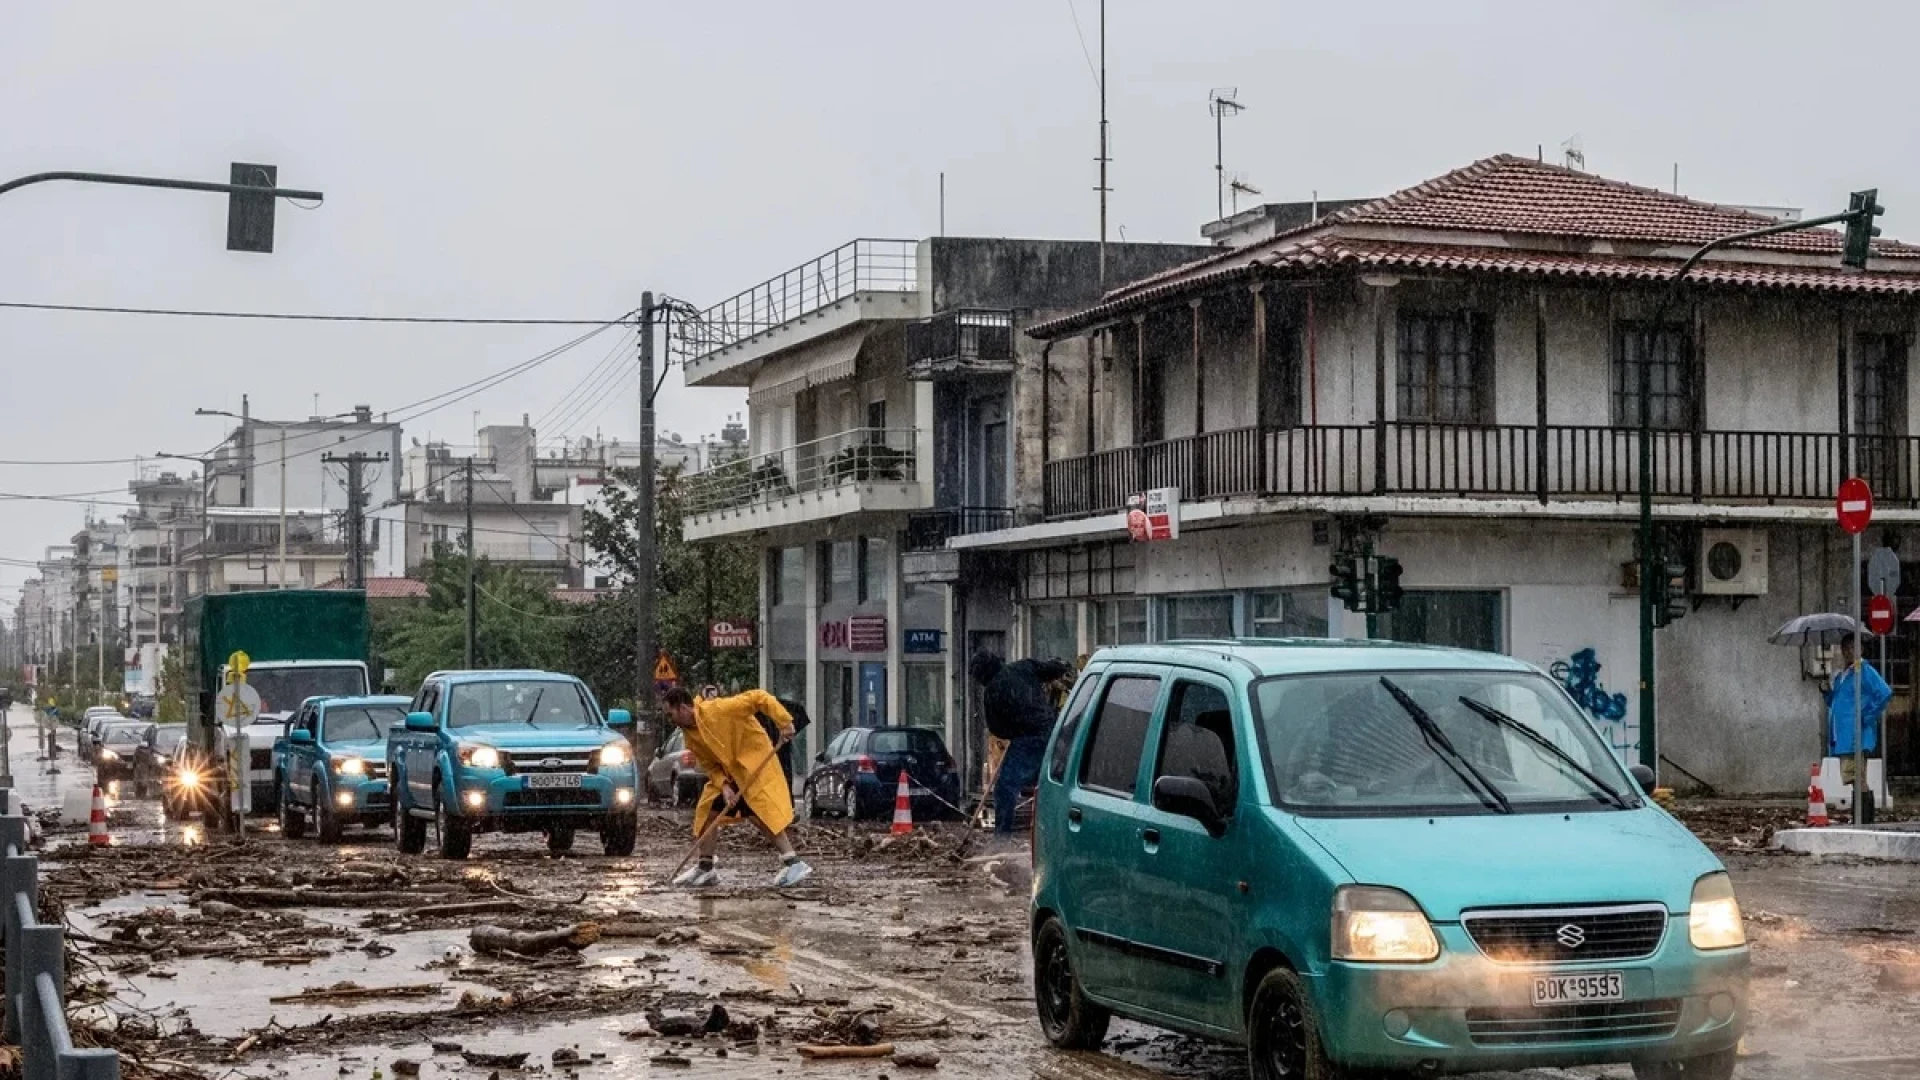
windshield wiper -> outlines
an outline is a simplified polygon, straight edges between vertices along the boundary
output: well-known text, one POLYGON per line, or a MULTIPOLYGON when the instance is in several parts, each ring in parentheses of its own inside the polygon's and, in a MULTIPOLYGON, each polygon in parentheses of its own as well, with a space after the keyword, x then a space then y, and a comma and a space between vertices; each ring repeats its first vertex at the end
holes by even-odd
POLYGON ((1634 808, 1626 797, 1537 730, 1494 707, 1462 695, 1459 702, 1491 722, 1514 731, 1547 752, 1556 760, 1576 772, 1617 807, 1624 810, 1634 808))
POLYGON ((1509 814, 1513 812, 1510 800, 1469 760, 1454 747, 1450 739, 1426 711, 1401 688, 1383 675, 1379 681, 1382 686, 1414 721, 1427 745, 1490 809, 1509 814))
POLYGON ((537 692, 534 700, 524 721, 529 726, 538 726, 534 720, 540 702, 544 695, 544 688, 537 692))

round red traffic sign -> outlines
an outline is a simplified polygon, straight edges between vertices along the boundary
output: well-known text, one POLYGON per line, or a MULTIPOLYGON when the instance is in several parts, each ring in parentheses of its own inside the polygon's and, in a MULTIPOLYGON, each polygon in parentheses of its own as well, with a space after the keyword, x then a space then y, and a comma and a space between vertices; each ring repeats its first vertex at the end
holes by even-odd
POLYGON ((1864 532, 1872 518, 1873 498, 1869 487, 1865 481, 1858 477, 1850 477, 1841 483, 1836 496, 1836 510, 1838 522, 1844 532, 1856 535, 1864 532))
POLYGON ((1884 595, 1875 595, 1869 601, 1866 617, 1867 628, 1874 634, 1883 636, 1892 633, 1896 624, 1896 612, 1894 603, 1891 597, 1884 595))

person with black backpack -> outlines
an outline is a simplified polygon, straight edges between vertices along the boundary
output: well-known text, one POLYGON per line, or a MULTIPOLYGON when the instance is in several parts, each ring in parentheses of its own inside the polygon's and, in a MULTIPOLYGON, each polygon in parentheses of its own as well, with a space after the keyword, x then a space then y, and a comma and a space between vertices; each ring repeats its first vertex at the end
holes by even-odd
POLYGON ((780 705, 785 708, 792 720, 792 738, 783 743, 777 738, 778 729, 774 721, 762 713, 758 715, 758 719, 778 748, 778 755, 791 792, 793 788, 794 773, 793 758, 793 743, 810 724, 810 718, 804 704, 794 699, 782 697, 775 697, 780 705))
POLYGON ((988 733, 1008 742, 996 776, 993 793, 996 836, 1012 838, 1020 795, 1037 783, 1046 746, 1058 714, 1048 688, 1073 673, 1075 668, 1063 660, 1030 658, 1010 663, 991 653, 978 653, 970 662, 969 673, 984 690, 982 701, 988 733))

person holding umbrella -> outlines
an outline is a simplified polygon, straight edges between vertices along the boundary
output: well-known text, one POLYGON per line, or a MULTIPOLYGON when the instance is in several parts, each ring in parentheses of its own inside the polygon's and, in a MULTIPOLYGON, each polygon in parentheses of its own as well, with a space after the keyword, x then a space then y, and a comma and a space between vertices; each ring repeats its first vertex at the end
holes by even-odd
POLYGON ((1850 784, 1854 782, 1853 772, 1855 696, 1859 695, 1863 731, 1861 742, 1866 753, 1872 755, 1878 752, 1878 735, 1882 716, 1893 694, 1882 675, 1870 664, 1855 658, 1853 636, 1842 636, 1839 641, 1840 669, 1832 675, 1826 692, 1829 725, 1828 756, 1841 758, 1843 779, 1850 784))

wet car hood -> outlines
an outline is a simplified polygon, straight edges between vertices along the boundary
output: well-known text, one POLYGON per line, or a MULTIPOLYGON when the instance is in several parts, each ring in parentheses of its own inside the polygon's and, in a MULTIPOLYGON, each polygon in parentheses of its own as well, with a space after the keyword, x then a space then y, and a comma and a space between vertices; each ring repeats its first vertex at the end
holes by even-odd
POLYGON ((371 762, 378 762, 384 760, 386 744, 384 740, 367 741, 333 742, 326 744, 325 752, 333 756, 355 756, 371 762))
POLYGON ((612 729, 599 726, 559 727, 538 727, 516 722, 504 722, 497 724, 469 725, 447 729, 449 734, 458 741, 488 745, 501 750, 512 750, 526 748, 558 748, 567 747, 596 748, 616 740, 612 729))
POLYGON ((1480 907, 1659 901, 1675 913, 1689 909, 1694 881, 1722 868, 1720 863, 1690 832, 1663 811, 1645 806, 1627 811, 1377 818, 1295 817, 1294 823, 1339 862, 1356 883, 1387 885, 1409 892, 1435 921, 1454 921, 1462 910, 1480 907))

